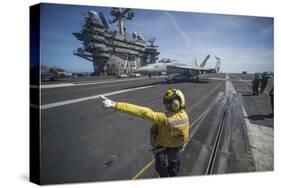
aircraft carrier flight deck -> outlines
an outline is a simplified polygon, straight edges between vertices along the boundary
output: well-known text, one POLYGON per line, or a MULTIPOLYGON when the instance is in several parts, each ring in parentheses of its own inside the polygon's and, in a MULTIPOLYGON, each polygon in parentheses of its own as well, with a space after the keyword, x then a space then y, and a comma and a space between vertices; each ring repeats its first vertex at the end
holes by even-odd
POLYGON ((190 122, 190 140, 184 151, 180 172, 182 176, 244 172, 263 171, 273 170, 273 116, 270 101, 269 92, 273 84, 273 79, 269 80, 265 92, 259 95, 252 95, 251 83, 254 78, 254 74, 233 74, 219 73, 217 74, 201 74, 199 83, 193 82, 185 82, 166 84, 164 77, 149 77, 114 79, 80 80, 49 83, 45 83, 40 86, 41 96, 41 132, 42 182, 48 183, 97 181, 154 178, 159 176, 154 169, 154 159, 149 142, 149 135, 151 123, 145 120, 122 113, 104 109, 99 95, 103 95, 113 100, 127 102, 148 107, 156 111, 165 111, 162 102, 163 95, 168 88, 173 87, 181 90, 187 99, 187 110, 190 122))

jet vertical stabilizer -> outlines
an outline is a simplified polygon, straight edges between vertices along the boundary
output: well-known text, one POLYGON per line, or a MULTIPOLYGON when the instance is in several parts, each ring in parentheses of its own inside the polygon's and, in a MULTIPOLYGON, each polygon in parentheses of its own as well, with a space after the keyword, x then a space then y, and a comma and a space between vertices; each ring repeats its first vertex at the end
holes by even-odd
POLYGON ((194 65, 197 66, 198 66, 197 60, 198 59, 194 58, 194 65))
POLYGON ((218 73, 220 69, 220 58, 216 57, 215 57, 217 61, 216 64, 215 69, 216 73, 218 73))
POLYGON ((201 68, 204 68, 207 62, 210 57, 210 55, 207 55, 205 59, 204 59, 200 65, 201 68))

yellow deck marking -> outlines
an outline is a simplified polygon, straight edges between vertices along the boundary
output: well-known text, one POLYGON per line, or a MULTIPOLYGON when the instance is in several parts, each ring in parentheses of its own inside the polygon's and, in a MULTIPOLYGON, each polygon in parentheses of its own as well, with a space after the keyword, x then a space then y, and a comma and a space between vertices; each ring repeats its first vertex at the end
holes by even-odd
POLYGON ((134 180, 139 178, 153 163, 154 165, 155 159, 152 160, 141 170, 132 178, 134 180))

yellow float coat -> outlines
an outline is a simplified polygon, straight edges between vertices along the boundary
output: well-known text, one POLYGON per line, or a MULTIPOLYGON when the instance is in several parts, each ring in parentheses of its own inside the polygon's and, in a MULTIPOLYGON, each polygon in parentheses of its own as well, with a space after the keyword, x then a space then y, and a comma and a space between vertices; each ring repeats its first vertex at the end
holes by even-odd
POLYGON ((156 142, 159 146, 171 148, 176 147, 180 147, 186 144, 188 140, 189 134, 189 119, 187 114, 184 109, 177 112, 156 112, 146 107, 136 105, 123 102, 117 102, 116 106, 116 110, 121 112, 125 112, 132 115, 146 119, 150 121, 155 125, 157 125, 157 131, 156 142))

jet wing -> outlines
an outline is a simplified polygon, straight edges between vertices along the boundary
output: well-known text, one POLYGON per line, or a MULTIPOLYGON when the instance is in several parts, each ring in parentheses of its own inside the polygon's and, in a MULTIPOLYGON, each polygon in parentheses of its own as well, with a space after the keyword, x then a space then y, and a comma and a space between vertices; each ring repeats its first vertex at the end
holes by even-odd
POLYGON ((169 65, 166 67, 181 69, 189 70, 204 71, 208 70, 208 69, 197 66, 184 64, 172 64, 174 65, 169 65))

